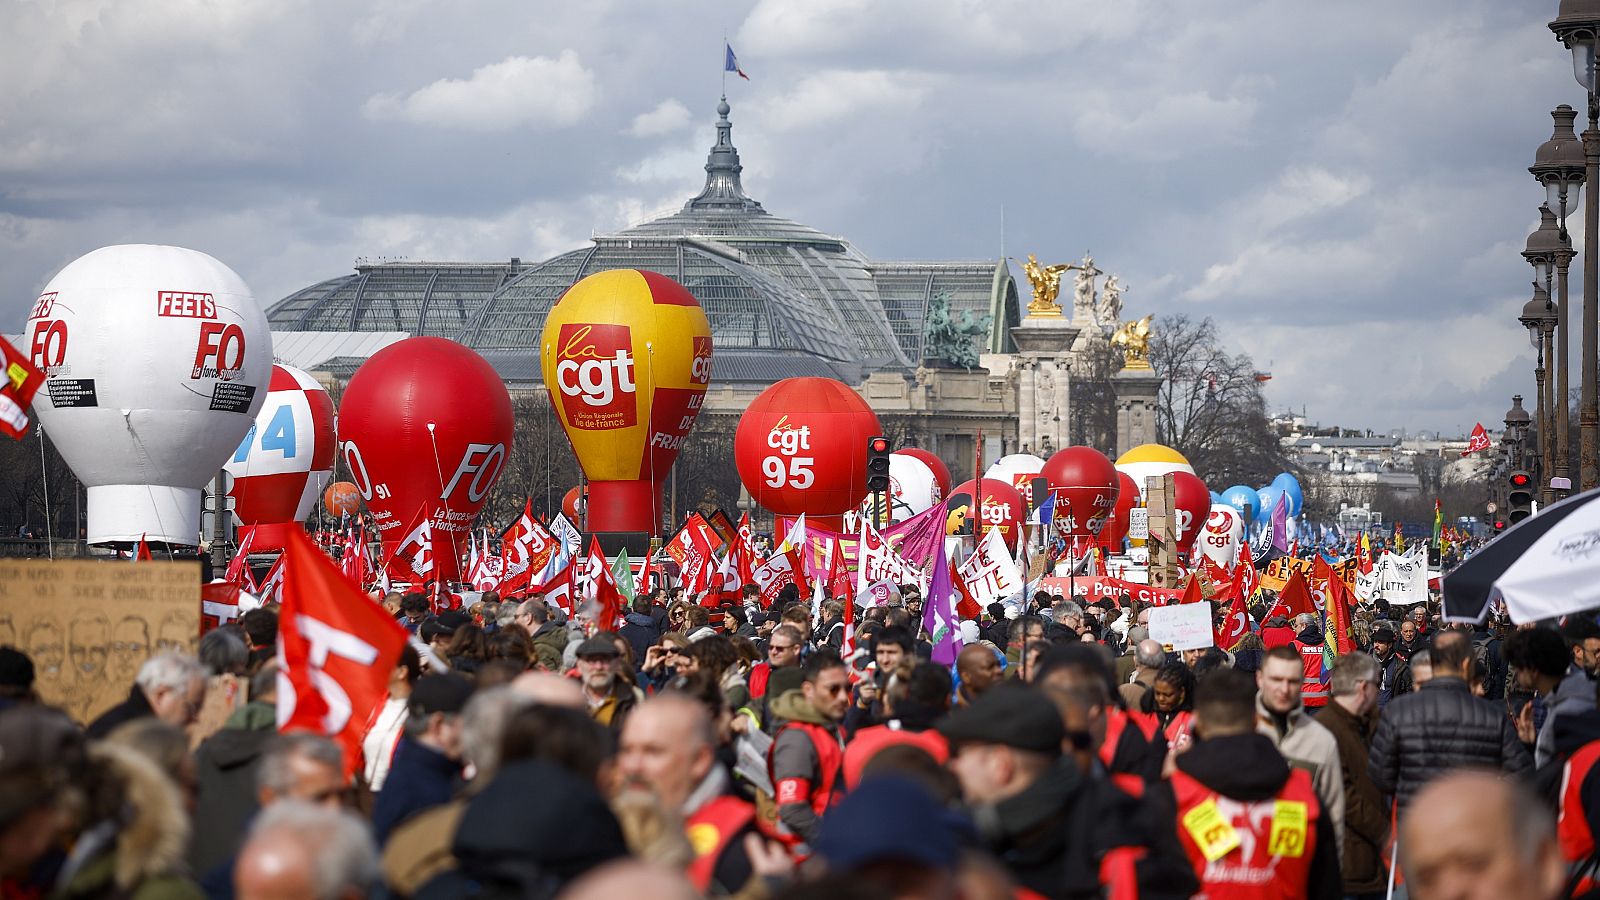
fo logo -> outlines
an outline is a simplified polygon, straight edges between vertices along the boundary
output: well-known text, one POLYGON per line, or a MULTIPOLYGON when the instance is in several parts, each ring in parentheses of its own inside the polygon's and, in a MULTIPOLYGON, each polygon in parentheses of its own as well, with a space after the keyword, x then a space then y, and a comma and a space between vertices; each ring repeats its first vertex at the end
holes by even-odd
POLYGON ((636 389, 630 330, 627 325, 563 324, 560 329, 556 349, 555 375, 566 419, 571 426, 582 429, 603 430, 632 427, 637 424, 636 389))
POLYGON ((245 357, 245 336, 239 325, 217 321, 203 321, 200 326, 198 342, 190 379, 213 378, 229 380, 241 374, 245 357))

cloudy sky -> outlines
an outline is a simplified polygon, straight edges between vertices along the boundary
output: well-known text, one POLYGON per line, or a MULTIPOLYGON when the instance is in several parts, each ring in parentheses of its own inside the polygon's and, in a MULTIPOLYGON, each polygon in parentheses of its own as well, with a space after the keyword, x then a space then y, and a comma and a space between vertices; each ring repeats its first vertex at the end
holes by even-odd
POLYGON ((173 243, 207 251, 241 272, 264 306, 307 284, 350 271, 356 258, 539 259, 679 206, 702 182, 726 34, 751 79, 728 84, 747 190, 774 212, 847 237, 873 258, 989 258, 1005 251, 1067 261, 1088 251, 1130 285, 1125 310, 1215 317, 1228 343, 1274 373, 1269 402, 1349 427, 1461 430, 1498 420, 1514 391, 1532 395, 1532 355, 1515 315, 1529 295, 1530 270, 1519 256, 1543 195, 1525 171, 1558 103, 1582 104, 1566 53, 1546 29, 1555 1, 1429 0, 1286 4, 1269 0, 700 0, 551 2, 516 0, 9 0, 0 16, 0 332, 19 332, 32 297, 70 259, 106 243, 173 243))

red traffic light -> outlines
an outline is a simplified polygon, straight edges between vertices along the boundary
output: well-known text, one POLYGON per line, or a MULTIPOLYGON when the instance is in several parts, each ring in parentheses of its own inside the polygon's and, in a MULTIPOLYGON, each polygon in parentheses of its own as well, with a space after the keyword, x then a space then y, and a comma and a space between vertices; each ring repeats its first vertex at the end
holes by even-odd
POLYGON ((1510 475, 1510 484, 1514 487, 1526 487, 1531 483, 1531 479, 1528 474, 1521 472, 1515 472, 1510 475))
POLYGON ((884 453, 889 451, 889 443, 887 439, 882 436, 871 439, 869 446, 871 451, 875 453, 884 453))
POLYGON ((1496 531, 1504 530, 1507 524, 1502 520, 1495 520, 1494 527, 1496 531))

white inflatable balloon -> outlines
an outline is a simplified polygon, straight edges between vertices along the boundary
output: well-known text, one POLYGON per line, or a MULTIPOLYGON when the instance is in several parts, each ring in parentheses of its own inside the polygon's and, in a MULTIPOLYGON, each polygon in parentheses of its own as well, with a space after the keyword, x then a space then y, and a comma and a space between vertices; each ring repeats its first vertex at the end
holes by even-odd
POLYGON ((1240 545, 1244 535, 1244 521, 1242 515, 1231 505, 1219 503, 1212 505, 1204 527, 1195 545, 1205 557, 1222 568, 1231 568, 1237 560, 1240 545))
POLYGON ((246 434, 265 398, 272 368, 271 335, 263 313, 237 273, 207 254, 171 246, 121 245, 98 249, 73 261, 51 280, 36 302, 25 329, 25 350, 49 375, 34 404, 41 423, 87 490, 89 543, 148 541, 195 545, 199 537, 202 487, 218 472, 246 434))
POLYGON ((1032 454, 1012 454, 998 458, 988 469, 982 477, 1003 481, 1015 487, 1021 493, 1025 507, 1032 508, 1032 479, 1040 474, 1046 461, 1032 454))

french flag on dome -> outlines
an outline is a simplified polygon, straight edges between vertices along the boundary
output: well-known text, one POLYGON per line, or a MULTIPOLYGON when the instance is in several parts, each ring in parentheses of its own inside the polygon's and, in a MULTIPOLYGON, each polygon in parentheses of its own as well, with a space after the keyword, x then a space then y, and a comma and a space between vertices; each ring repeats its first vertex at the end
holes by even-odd
POLYGON ((725 62, 724 71, 734 73, 744 80, 748 81, 749 77, 739 66, 737 58, 735 53, 729 44, 725 42, 725 62))

